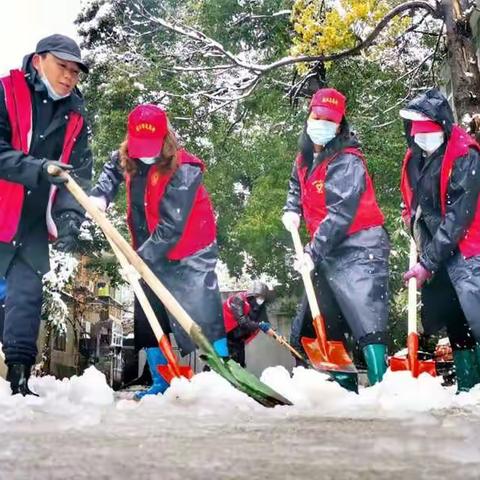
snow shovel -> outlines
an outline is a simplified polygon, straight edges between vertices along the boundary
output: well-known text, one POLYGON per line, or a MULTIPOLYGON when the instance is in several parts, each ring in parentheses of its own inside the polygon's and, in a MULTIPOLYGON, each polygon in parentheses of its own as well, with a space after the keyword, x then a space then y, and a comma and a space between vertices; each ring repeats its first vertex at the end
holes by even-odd
MULTIPOLYGON (((415 379, 422 373, 427 373, 436 377, 436 366, 434 360, 419 360, 418 355, 419 339, 417 331, 417 314, 416 310, 417 300, 417 286, 415 278, 411 278, 408 283, 408 321, 407 356, 392 356, 389 363, 391 371, 396 371, 409 370, 415 379)), ((409 267, 413 268, 417 261, 417 254, 415 241, 411 238, 410 243, 409 267)))
POLYGON ((287 341, 283 336, 279 335, 272 329, 270 329, 273 333, 272 335, 275 340, 281 345, 288 349, 291 353, 307 366, 310 366, 308 361, 300 352, 290 345, 287 341))
POLYGON ((135 269, 188 334, 203 353, 202 357, 212 369, 224 378, 236 388, 245 393, 262 405, 268 407, 273 407, 277 405, 293 405, 290 401, 266 385, 231 359, 227 360, 220 357, 203 333, 199 325, 195 323, 184 309, 150 269, 113 226, 106 217, 91 201, 74 179, 66 172, 56 167, 49 167, 49 174, 58 175, 66 179, 65 186, 78 202, 89 214, 122 253, 131 265, 135 269))
MULTIPOLYGON (((302 345, 311 363, 316 369, 329 374, 336 381, 343 387, 348 390, 358 392, 358 372, 347 352, 342 341, 327 340, 327 334, 324 320, 320 312, 314 289, 312 280, 309 272, 302 271, 301 274, 304 284, 313 320, 313 325, 317 338, 301 337, 302 345)), ((299 259, 304 254, 300 236, 297 229, 292 229, 291 232, 296 254, 299 259)))
POLYGON ((141 286, 139 280, 139 275, 132 267, 123 254, 109 237, 105 235, 126 276, 128 281, 132 287, 158 342, 159 347, 167 361, 167 365, 157 365, 157 369, 164 379, 170 384, 173 378, 184 377, 190 380, 193 376, 193 371, 190 366, 183 366, 179 365, 168 338, 164 333, 154 311, 141 286))

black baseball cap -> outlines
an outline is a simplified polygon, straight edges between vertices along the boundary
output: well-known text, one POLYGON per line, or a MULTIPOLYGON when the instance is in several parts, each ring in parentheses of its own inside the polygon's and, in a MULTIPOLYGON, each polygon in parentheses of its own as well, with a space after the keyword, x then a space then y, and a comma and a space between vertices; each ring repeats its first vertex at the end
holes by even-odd
POLYGON ((44 38, 39 41, 36 47, 35 53, 40 54, 48 52, 61 59, 68 61, 76 62, 84 73, 88 73, 89 69, 83 61, 82 62, 80 49, 76 42, 72 39, 66 36, 59 34, 55 34, 44 38))

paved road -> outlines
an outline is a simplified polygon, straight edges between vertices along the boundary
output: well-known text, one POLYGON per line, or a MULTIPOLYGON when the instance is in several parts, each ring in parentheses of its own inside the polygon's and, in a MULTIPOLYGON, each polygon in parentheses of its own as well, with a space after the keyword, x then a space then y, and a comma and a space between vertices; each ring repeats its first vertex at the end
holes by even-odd
POLYGON ((401 420, 376 420, 324 418, 320 414, 281 409, 275 412, 258 409, 237 408, 226 405, 215 413, 200 406, 161 409, 158 403, 131 409, 125 401, 118 406, 98 407, 72 411, 71 417, 66 410, 59 419, 59 412, 37 410, 33 414, 1 421, 0 479, 144 479, 181 480, 306 479, 324 480, 333 479, 387 479, 391 480, 442 479, 480 479, 480 418, 473 413, 458 411, 419 415, 401 420))

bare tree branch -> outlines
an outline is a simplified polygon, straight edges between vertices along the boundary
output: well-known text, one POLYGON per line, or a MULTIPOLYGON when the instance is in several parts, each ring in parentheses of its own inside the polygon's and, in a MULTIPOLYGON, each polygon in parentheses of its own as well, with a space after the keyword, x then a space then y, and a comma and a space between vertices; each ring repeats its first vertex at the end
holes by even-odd
MULTIPOLYGON (((137 23, 145 29, 145 20, 151 24, 147 33, 152 33, 160 27, 188 39, 199 47, 182 60, 183 65, 169 65, 164 68, 176 72, 190 73, 195 72, 217 72, 216 84, 221 84, 223 76, 229 71, 236 70, 237 81, 234 76, 226 77, 229 85, 221 86, 212 91, 195 92, 209 100, 219 103, 219 109, 245 98, 251 94, 259 84, 262 77, 271 72, 287 66, 302 63, 315 63, 335 61, 344 58, 358 55, 374 43, 377 38, 393 19, 413 10, 424 10, 425 14, 420 22, 416 22, 415 29, 430 15, 436 18, 441 16, 438 2, 434 3, 426 0, 417 0, 407 1, 395 7, 382 18, 375 27, 364 39, 360 39, 356 45, 349 49, 329 55, 317 55, 287 56, 270 63, 259 63, 247 60, 243 57, 230 51, 218 41, 195 28, 181 23, 160 6, 161 16, 154 14, 146 8, 141 0, 137 0, 131 5, 142 20, 137 23), (222 61, 219 65, 201 65, 202 60, 222 61), (202 58, 195 62, 197 55, 202 58), (192 66, 188 63, 197 63, 192 66)), ((280 17, 292 13, 288 10, 284 10, 268 15, 247 15, 239 18, 235 24, 250 20, 280 17)), ((301 88, 305 80, 301 79, 293 88, 301 88)))
POLYGON ((246 14, 241 16, 231 25, 236 26, 237 26, 243 23, 254 20, 269 19, 291 15, 291 10, 282 10, 271 14, 261 15, 246 14))
MULTIPOLYGON (((335 54, 323 56, 309 56, 287 57, 267 65, 260 67, 260 71, 265 72, 288 65, 301 62, 306 63, 317 61, 327 62, 341 59, 345 57, 358 55, 361 51, 370 46, 391 20, 406 11, 415 9, 425 9, 433 16, 437 16, 437 9, 426 1, 409 1, 398 6, 393 9, 380 21, 372 32, 361 42, 352 48, 335 54)), ((255 67, 259 69, 259 65, 255 67)))

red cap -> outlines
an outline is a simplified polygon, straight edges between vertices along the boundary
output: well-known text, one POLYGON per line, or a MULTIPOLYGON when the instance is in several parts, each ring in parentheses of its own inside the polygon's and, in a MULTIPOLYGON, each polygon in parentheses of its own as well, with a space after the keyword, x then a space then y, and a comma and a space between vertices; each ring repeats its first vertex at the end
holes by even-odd
POLYGON ((412 121, 411 130, 411 134, 412 136, 419 133, 426 133, 439 132, 443 131, 443 130, 440 124, 436 122, 428 120, 423 121, 419 120, 417 121, 412 121))
POLYGON ((331 88, 325 88, 317 91, 313 96, 310 104, 310 108, 315 114, 324 116, 327 119, 339 124, 346 112, 346 98, 343 94, 336 90, 331 88))
POLYGON ((159 155, 162 149, 164 139, 168 131, 167 117, 166 112, 159 107, 151 104, 146 104, 138 106, 132 110, 128 117, 128 130, 127 147, 129 158, 151 157, 155 157, 159 155))

